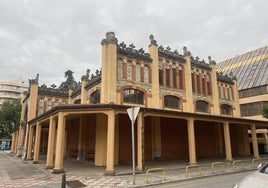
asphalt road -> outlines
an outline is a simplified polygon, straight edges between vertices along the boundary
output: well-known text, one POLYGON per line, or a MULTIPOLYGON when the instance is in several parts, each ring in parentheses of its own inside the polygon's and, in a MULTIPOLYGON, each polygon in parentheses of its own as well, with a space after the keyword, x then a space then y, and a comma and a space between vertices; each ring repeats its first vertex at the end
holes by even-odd
POLYGON ((240 172, 228 174, 223 175, 215 176, 200 178, 192 180, 182 181, 171 183, 167 183, 162 185, 152 186, 148 186, 148 187, 167 188, 176 188, 180 187, 185 188, 231 188, 238 182, 243 178, 249 174, 253 172, 254 171, 248 171, 244 172, 240 172))

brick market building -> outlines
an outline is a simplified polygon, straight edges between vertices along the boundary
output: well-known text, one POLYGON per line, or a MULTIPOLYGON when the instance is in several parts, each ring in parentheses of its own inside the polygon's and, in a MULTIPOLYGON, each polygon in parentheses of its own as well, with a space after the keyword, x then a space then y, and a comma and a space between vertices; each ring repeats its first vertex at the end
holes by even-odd
POLYGON ((186 160, 191 164, 197 164, 199 158, 222 158, 230 161, 239 156, 251 156, 255 158, 259 158, 256 134, 256 129, 267 126, 265 121, 241 118, 239 105, 236 79, 217 73, 215 61, 209 58, 208 63, 193 57, 186 47, 183 48, 183 54, 179 54, 177 50, 173 51, 168 47, 159 46, 151 34, 148 54, 142 49, 136 49, 133 44, 127 46, 124 42, 119 43, 113 32, 108 32, 102 42, 102 69, 90 77, 89 72, 81 78, 81 84, 79 88, 66 91, 51 88, 39 87, 38 78, 30 80, 30 91, 24 99, 20 130, 13 133, 13 142, 11 152, 17 154, 22 155, 24 159, 31 160, 38 162, 40 154, 44 154, 46 158, 46 168, 52 168, 54 172, 64 172, 63 161, 67 158, 72 157, 78 160, 92 160, 96 166, 105 166, 105 173, 115 173, 117 165, 132 163, 131 140, 131 123, 126 110, 133 106, 140 108, 135 125, 134 134, 135 138, 136 170, 143 170, 147 162, 160 160, 186 160), (253 152, 251 155, 248 140, 248 129, 252 132, 253 152))

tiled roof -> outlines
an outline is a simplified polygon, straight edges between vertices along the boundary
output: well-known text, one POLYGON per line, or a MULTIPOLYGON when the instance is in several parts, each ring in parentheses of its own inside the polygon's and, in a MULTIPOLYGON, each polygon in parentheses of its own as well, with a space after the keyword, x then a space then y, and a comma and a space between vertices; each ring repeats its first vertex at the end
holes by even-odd
POLYGON ((237 78, 238 90, 241 90, 260 86, 267 85, 268 83, 268 46, 263 47, 243 54, 223 61, 217 64, 217 71, 219 72, 223 72, 223 74, 228 74, 228 76, 231 72, 237 78))

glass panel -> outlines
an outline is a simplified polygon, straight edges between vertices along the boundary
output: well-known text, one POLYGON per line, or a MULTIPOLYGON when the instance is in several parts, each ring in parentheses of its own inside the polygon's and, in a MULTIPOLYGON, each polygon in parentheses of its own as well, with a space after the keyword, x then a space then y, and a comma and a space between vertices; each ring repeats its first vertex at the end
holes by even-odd
POLYGON ((123 102, 124 101, 126 103, 143 104, 144 104, 144 96, 143 92, 142 92, 138 90, 131 89, 128 89, 124 90, 123 102))
POLYGON ((180 102, 179 98, 178 98, 174 96, 165 96, 164 99, 164 103, 165 107, 172 108, 174 108, 179 109, 180 107, 180 102))
POLYGON ((170 87, 170 70, 168 69, 166 69, 166 87, 170 87))
POLYGON ((163 71, 159 69, 159 84, 162 85, 163 85, 163 71))
POLYGON ((91 97, 91 102, 92 104, 96 104, 100 103, 100 91, 98 90, 92 93, 90 99, 91 97))
POLYGON ((222 105, 221 106, 221 114, 226 115, 232 115, 232 107, 228 105, 224 105, 226 104, 222 105))
POLYGON ((173 82, 173 87, 176 88, 177 88, 177 83, 176 74, 177 76, 176 72, 176 68, 172 68, 172 72, 173 82))
POLYGON ((196 111, 199 112, 203 112, 207 113, 208 111, 208 103, 204 101, 196 101, 196 111))

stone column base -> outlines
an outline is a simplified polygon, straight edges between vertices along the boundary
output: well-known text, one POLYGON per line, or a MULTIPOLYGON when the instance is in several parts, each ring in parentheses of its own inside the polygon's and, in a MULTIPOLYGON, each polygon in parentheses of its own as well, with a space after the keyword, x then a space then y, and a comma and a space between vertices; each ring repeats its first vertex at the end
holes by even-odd
POLYGON ((63 173, 64 172, 64 168, 60 169, 53 169, 53 173, 56 174, 63 173))
POLYGON ((113 170, 105 170, 105 175, 114 175, 115 173, 115 171, 113 170))
POLYGON ((53 166, 46 166, 46 169, 53 169, 55 167, 53 166))

